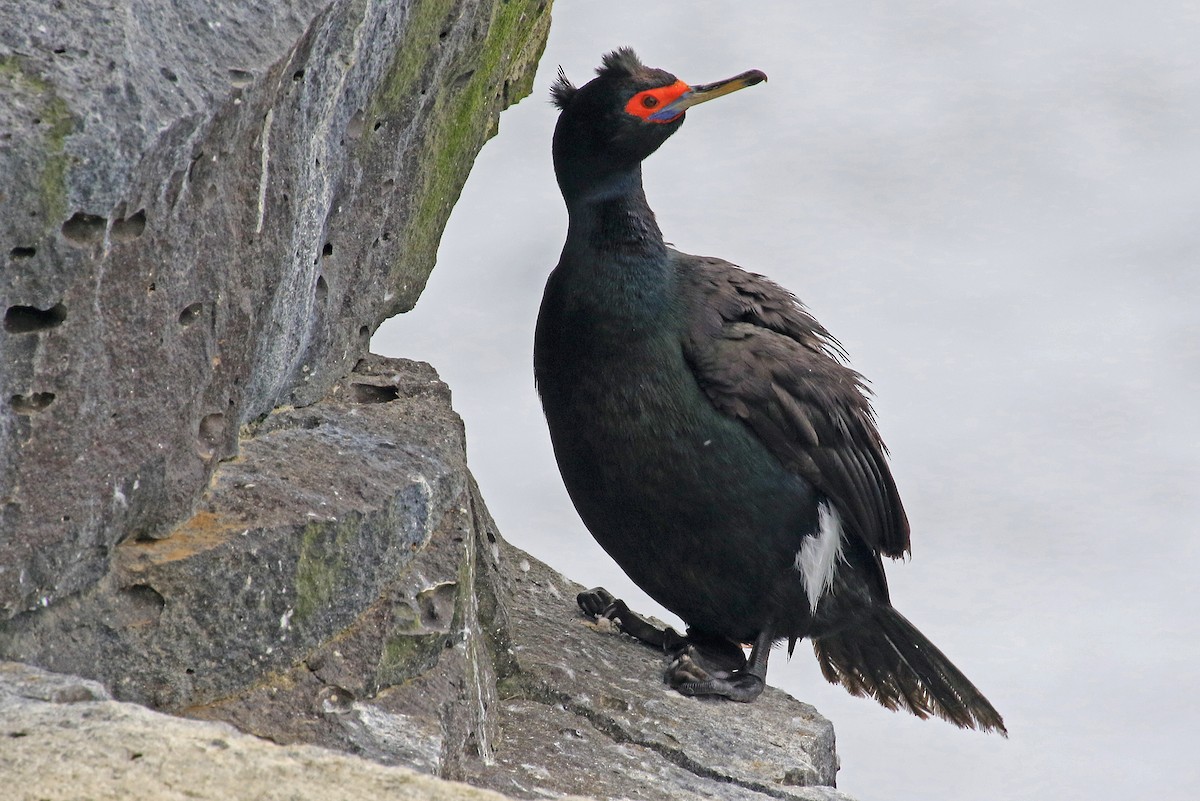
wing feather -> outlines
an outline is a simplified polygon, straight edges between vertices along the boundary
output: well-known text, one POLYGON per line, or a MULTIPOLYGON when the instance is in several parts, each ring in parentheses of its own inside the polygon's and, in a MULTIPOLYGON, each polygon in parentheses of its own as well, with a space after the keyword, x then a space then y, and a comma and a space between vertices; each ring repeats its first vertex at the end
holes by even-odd
POLYGON ((845 364, 845 350, 791 294, 769 280, 717 259, 678 256, 677 270, 692 307, 683 348, 697 381, 716 408, 746 423, 778 459, 836 503, 845 524, 877 552, 897 558, 909 550, 908 522, 886 459, 886 447, 879 436, 864 379, 845 364))

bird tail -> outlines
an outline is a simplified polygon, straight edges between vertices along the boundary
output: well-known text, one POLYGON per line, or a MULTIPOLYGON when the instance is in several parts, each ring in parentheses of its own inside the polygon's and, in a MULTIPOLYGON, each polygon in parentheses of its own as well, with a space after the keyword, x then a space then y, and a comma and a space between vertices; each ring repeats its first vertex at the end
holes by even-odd
POLYGON ((889 710, 905 709, 923 719, 933 714, 961 727, 1007 734, 1001 715, 957 667, 914 626, 890 605, 875 607, 868 620, 834 634, 813 640, 813 646, 824 676, 829 682, 842 685, 853 695, 873 698, 889 710))

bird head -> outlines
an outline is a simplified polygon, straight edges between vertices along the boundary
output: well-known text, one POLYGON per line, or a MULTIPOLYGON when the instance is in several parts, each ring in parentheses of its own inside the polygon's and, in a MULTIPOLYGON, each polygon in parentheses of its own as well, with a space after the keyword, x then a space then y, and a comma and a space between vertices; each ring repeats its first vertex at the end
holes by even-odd
POLYGON ((605 55, 595 78, 579 88, 572 84, 561 69, 551 91, 553 102, 561 111, 554 135, 553 150, 556 174, 564 196, 601 196, 616 190, 637 174, 639 165, 682 125, 687 108, 767 80, 765 73, 753 69, 721 82, 691 86, 667 71, 645 66, 631 48, 623 48, 605 55))

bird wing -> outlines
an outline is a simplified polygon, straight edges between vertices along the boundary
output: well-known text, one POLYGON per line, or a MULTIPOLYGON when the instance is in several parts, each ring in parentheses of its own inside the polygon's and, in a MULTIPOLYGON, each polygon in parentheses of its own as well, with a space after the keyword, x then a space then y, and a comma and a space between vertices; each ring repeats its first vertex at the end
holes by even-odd
POLYGON ((845 353, 838 342, 812 317, 792 294, 763 276, 752 274, 719 259, 679 255, 677 271, 691 304, 690 325, 684 336, 684 354, 700 386, 717 409, 745 423, 780 461, 812 484, 834 503, 844 523, 874 550, 894 558, 909 550, 909 525, 886 459, 886 447, 878 433, 864 378, 844 363, 845 353))

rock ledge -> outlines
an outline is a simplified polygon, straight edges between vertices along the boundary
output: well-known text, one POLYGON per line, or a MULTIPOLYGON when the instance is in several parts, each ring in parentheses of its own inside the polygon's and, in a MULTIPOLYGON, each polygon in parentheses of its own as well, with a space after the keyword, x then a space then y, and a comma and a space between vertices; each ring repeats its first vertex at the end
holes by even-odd
POLYGON ((463 426, 450 407, 449 391, 427 364, 371 356, 316 405, 276 411, 241 443, 241 456, 220 466, 195 516, 162 539, 122 543, 110 574, 91 588, 50 607, 18 616, 0 631, 0 655, 100 681, 116 696, 186 716, 224 722, 277 743, 317 745, 526 798, 569 793, 604 798, 838 799, 832 726, 811 707, 771 688, 753 705, 685 698, 662 683, 663 655, 580 615, 573 598, 582 588, 502 540, 466 470, 463 426))

